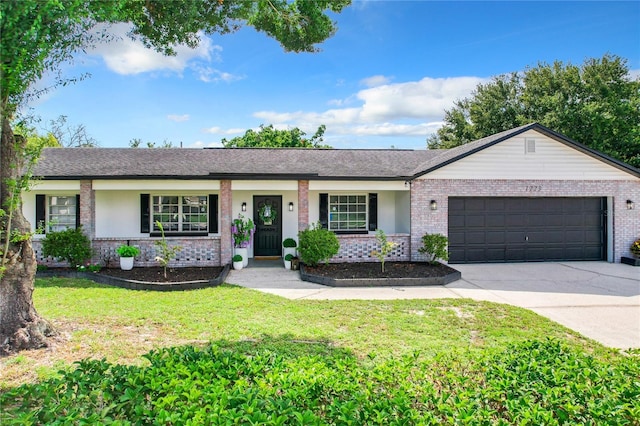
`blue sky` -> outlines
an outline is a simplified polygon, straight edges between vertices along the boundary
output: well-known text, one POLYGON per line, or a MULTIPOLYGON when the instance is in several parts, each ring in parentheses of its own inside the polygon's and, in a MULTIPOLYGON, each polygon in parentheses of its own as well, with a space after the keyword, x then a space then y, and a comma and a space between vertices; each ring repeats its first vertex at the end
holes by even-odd
MULTIPOLYGON (((398 148, 425 149, 425 139, 441 125, 445 112, 457 99, 469 96, 476 85, 497 75, 536 66, 540 62, 562 61, 580 65, 585 59, 610 53, 626 58, 634 76, 640 75, 640 2, 506 2, 356 1, 333 19, 339 24, 337 34, 322 45, 320 53, 309 54, 284 53, 278 43, 248 27, 230 35, 206 37, 198 49, 180 48, 178 57, 163 57, 126 38, 97 47, 64 69, 69 77, 88 72, 92 78, 55 90, 31 104, 32 112, 45 122, 64 114, 72 126, 83 125, 101 147, 127 147, 132 139, 161 143, 166 140, 185 147, 220 146, 220 140, 243 134, 247 129, 270 123, 279 128, 301 127, 310 137, 321 123, 326 125, 325 142, 337 148, 398 148)), ((114 32, 127 33, 124 25, 113 28, 114 32)))

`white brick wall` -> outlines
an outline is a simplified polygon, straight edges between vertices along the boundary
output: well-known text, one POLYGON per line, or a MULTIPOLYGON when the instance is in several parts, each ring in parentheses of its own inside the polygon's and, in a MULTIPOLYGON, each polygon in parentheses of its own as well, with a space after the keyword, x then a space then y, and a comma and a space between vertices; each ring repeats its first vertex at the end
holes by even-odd
POLYGON ((412 260, 423 260, 417 249, 422 245, 421 238, 426 233, 439 233, 447 235, 448 229, 448 197, 470 196, 523 197, 613 197, 613 204, 608 206, 608 214, 612 216, 613 228, 607 231, 613 234, 613 260, 619 263, 621 257, 630 255, 629 247, 640 235, 640 195, 640 180, 614 181, 609 180, 595 181, 529 180, 480 180, 420 179, 412 182, 411 211, 412 215, 411 232, 412 260), (626 206, 626 199, 634 200, 637 209, 628 210, 626 206), (429 209, 430 200, 437 200, 438 208, 435 212, 429 209), (535 188, 535 192, 531 192, 531 187, 535 188))

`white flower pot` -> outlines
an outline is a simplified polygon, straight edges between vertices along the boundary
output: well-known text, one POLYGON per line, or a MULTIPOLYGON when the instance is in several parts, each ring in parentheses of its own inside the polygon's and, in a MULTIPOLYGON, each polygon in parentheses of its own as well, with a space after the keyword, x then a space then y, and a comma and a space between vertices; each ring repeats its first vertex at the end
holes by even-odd
POLYGON ((239 270, 243 269, 243 261, 236 261, 238 262, 233 262, 233 266, 234 270, 239 270))
POLYGON ((235 248, 234 250, 234 254, 238 254, 242 256, 242 259, 243 267, 247 267, 248 265, 248 248, 235 248))
POLYGON ((134 261, 134 257, 120 257, 120 268, 123 270, 131 270, 133 267, 134 261))
POLYGON ((291 268, 291 261, 284 260, 284 265, 285 269, 290 270, 291 268))

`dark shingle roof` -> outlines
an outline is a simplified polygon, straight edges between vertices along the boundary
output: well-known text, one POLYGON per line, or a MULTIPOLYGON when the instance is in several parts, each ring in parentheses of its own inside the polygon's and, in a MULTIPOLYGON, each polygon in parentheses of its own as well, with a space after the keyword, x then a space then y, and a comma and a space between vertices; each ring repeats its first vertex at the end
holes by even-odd
POLYGON ((536 130, 556 140, 635 176, 640 176, 640 170, 580 144, 537 123, 532 123, 480 139, 449 150, 386 150, 238 148, 193 149, 171 148, 138 149, 134 148, 45 148, 33 176, 49 179, 149 179, 157 178, 190 179, 219 179, 223 178, 244 179, 268 178, 273 179, 319 179, 396 180, 416 178, 528 130, 536 130))
POLYGON ((305 176, 311 179, 403 179, 411 176, 414 169, 420 164, 439 154, 440 150, 353 150, 331 149, 268 149, 264 148, 204 149, 157 148, 151 149, 116 148, 47 148, 44 152, 33 174, 48 179, 70 179, 89 178, 93 179, 134 178, 219 178, 227 176, 235 178, 278 177, 294 177, 305 176))

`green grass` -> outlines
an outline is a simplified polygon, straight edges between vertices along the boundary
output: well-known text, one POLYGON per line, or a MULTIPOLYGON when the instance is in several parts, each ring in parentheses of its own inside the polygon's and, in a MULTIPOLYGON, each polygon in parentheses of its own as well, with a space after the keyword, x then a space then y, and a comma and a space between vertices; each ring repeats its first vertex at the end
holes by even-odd
POLYGON ((20 355, 3 360, 5 373, 0 380, 0 389, 33 379, 51 377, 63 365, 84 357, 105 358, 111 362, 140 363, 142 355, 152 348, 192 343, 203 344, 212 341, 271 341, 274 348, 283 351, 294 351, 299 342, 320 342, 351 351, 357 358, 400 356, 417 351, 426 357, 454 350, 481 350, 530 339, 556 338, 606 356, 610 351, 553 322, 530 311, 507 305, 461 299, 372 301, 294 301, 244 288, 229 286, 182 292, 156 292, 134 291, 101 285, 87 280, 52 278, 36 280, 34 299, 37 311, 62 331, 64 340, 55 346, 60 354, 46 353, 44 362, 39 355, 20 355))
POLYGON ((640 403, 628 404, 629 395, 640 396, 640 391, 627 376, 638 373, 637 357, 627 358, 530 311, 506 305, 462 299, 374 301, 292 301, 241 287, 227 286, 182 292, 143 292, 104 286, 83 279, 37 279, 34 299, 37 310, 62 332, 50 349, 24 352, 1 360, 0 403, 4 391, 14 403, 4 421, 29 424, 47 422, 63 413, 70 419, 92 419, 100 424, 112 419, 132 419, 141 409, 147 418, 162 417, 165 424, 183 424, 190 415, 208 416, 198 392, 207 392, 208 398, 230 402, 215 409, 227 410, 237 402, 243 408, 226 414, 242 424, 327 424, 348 424, 353 415, 361 419, 352 424, 385 423, 392 415, 401 424, 436 424, 450 418, 473 419, 482 423, 510 422, 552 423, 565 418, 599 422, 615 406, 619 413, 612 424, 640 415, 640 403), (184 387, 183 409, 172 411, 173 392, 184 387), (220 375, 233 364, 234 380, 218 382, 220 375), (166 395, 149 406, 149 399, 135 400, 141 395, 166 395), (578 383, 567 394, 565 381, 578 383), (284 407, 292 407, 289 416, 279 416, 284 407), (527 385, 532 378, 541 378, 530 390, 527 385), (40 385, 15 386, 29 382, 44 383, 40 385), (246 419, 246 409, 256 415, 246 419), (437 413, 427 421, 427 413, 437 413))

